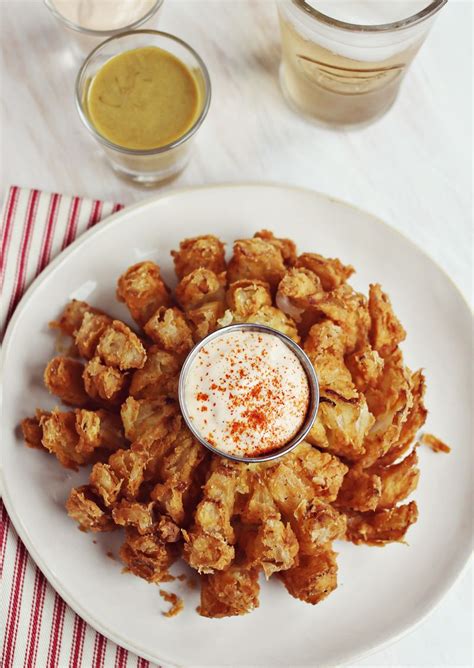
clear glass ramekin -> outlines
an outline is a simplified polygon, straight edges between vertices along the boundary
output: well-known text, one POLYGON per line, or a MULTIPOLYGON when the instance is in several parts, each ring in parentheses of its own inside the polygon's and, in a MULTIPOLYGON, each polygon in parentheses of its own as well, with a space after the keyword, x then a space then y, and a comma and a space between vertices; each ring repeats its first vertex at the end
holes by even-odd
POLYGON ((318 377, 310 360, 302 348, 293 340, 281 332, 266 325, 251 323, 240 323, 227 326, 215 331, 197 343, 188 355, 183 364, 180 374, 178 390, 178 397, 182 416, 187 426, 199 442, 215 454, 230 460, 249 464, 254 463, 260 463, 275 460, 290 452, 302 442, 312 428, 317 416, 320 398, 318 377), (241 456, 229 454, 215 447, 205 439, 195 427, 188 411, 185 391, 188 374, 196 357, 201 350, 212 341, 227 334, 240 331, 247 331, 260 332, 274 336, 282 341, 293 353, 301 364, 308 380, 309 392, 309 402, 305 418, 298 432, 288 443, 276 449, 264 454, 256 456, 241 456))
POLYGON ((194 139, 208 112, 211 98, 211 83, 206 65, 197 53, 184 41, 168 33, 151 30, 139 30, 120 34, 107 40, 96 48, 86 59, 77 76, 75 90, 76 104, 81 120, 90 133, 102 146, 109 162, 117 173, 142 185, 152 186, 162 181, 171 179, 180 173, 188 163, 194 139), (183 135, 169 144, 149 150, 140 150, 125 148, 110 141, 98 132, 89 117, 87 109, 87 97, 89 88, 96 73, 111 58, 126 51, 149 46, 156 46, 171 53, 182 61, 192 72, 197 83, 200 97, 200 106, 195 122, 183 135))

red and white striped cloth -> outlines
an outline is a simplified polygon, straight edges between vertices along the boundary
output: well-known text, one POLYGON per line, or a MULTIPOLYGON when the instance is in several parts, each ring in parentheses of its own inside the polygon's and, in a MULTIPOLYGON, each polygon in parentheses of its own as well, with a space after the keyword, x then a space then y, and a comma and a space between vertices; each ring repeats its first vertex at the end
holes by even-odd
MULTIPOLYGON (((0 637, 2 641, 0 664, 3 668, 16 668, 22 666, 29 668, 98 668, 102 667, 127 668, 151 668, 150 663, 114 644, 89 626, 67 606, 46 580, 27 552, 11 523, 5 508, 0 499, 0 637)), ((123 205, 11 187, 4 203, 2 218, 0 271, 0 290, 1 296, 0 329, 2 334, 25 289, 55 256, 83 232, 120 209, 123 205)))

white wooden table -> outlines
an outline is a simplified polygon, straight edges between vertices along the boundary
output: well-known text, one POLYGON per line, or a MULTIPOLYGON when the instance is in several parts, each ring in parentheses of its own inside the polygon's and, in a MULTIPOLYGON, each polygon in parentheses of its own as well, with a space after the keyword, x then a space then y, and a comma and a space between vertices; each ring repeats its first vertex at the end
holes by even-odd
MULTIPOLYGON (((381 217, 419 244, 448 272, 469 300, 472 288, 471 219, 472 193, 472 6, 469 0, 449 0, 405 81, 400 98, 388 116, 371 127, 353 132, 337 132, 319 128, 298 117, 286 105, 278 87, 279 37, 274 0, 166 0, 158 26, 189 41, 206 60, 212 78, 213 96, 210 113, 200 132, 194 157, 186 171, 168 188, 221 182, 272 181, 309 187, 346 200, 381 217)), ((153 194, 118 179, 105 162, 100 149, 81 125, 74 106, 73 85, 80 61, 71 51, 69 34, 58 26, 40 1, 0 0, 0 40, 3 60, 0 81, 2 109, 0 178, 2 200, 10 184, 129 203, 153 194)), ((432 616, 405 639, 357 664, 367 666, 472 666, 472 566, 462 577, 432 616)))

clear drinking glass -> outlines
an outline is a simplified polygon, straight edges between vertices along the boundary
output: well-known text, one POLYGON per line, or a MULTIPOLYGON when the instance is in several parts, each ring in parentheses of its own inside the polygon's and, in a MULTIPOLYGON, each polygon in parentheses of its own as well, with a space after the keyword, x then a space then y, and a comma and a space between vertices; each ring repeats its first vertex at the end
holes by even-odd
MULTIPOLYGON (((350 126, 366 124, 383 115, 395 101, 405 72, 424 40, 437 13, 448 0, 417 0, 421 10, 388 23, 368 24, 346 22, 339 17, 354 16, 354 11, 364 9, 370 0, 350 0, 329 2, 320 0, 277 0, 282 40, 282 57, 280 69, 280 81, 283 92, 290 105, 303 114, 330 126, 350 126), (338 19, 321 12, 321 7, 339 9, 338 19)), ((384 1, 387 9, 400 11, 415 6, 413 2, 395 5, 399 0, 379 0, 371 0, 379 3, 371 9, 382 10, 384 1)))
POLYGON ((161 181, 167 180, 182 172, 189 159, 194 139, 208 112, 211 98, 211 85, 208 70, 202 59, 190 46, 180 39, 168 33, 150 30, 140 30, 121 34, 106 41, 100 45, 89 55, 79 72, 76 81, 76 105, 82 121, 94 138, 101 144, 110 163, 117 173, 142 185, 153 185, 161 181), (109 59, 125 51, 150 46, 158 47, 172 54, 182 61, 194 75, 199 91, 199 106, 194 124, 180 137, 171 143, 154 149, 140 150, 125 148, 113 143, 99 133, 89 118, 87 107, 88 90, 95 75, 109 59))
MULTIPOLYGON (((120 33, 141 28, 155 28, 164 0, 156 0, 150 9, 142 16, 130 23, 115 29, 109 30, 95 30, 86 28, 70 20, 61 14, 56 7, 53 0, 44 0, 44 3, 51 13, 60 24, 68 30, 72 38, 72 44, 77 55, 84 57, 92 50, 105 40, 120 33)), ((112 6, 114 0, 108 0, 112 6)))

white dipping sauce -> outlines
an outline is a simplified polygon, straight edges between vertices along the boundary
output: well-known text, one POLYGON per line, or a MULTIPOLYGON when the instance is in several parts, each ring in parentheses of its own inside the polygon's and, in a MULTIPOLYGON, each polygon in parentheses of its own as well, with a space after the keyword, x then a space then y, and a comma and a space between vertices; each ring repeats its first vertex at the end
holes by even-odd
POLYGON ((111 31, 123 28, 143 18, 156 4, 156 0, 52 0, 52 4, 58 13, 66 19, 76 25, 89 30, 106 31, 111 31))
POLYGON ((280 448, 290 441, 300 430, 307 413, 310 397, 309 383, 302 364, 290 348, 278 337, 269 333, 243 330, 225 333, 209 342, 200 349, 188 370, 184 391, 184 398, 189 417, 196 431, 213 447, 225 453, 243 457, 255 457, 280 448))

